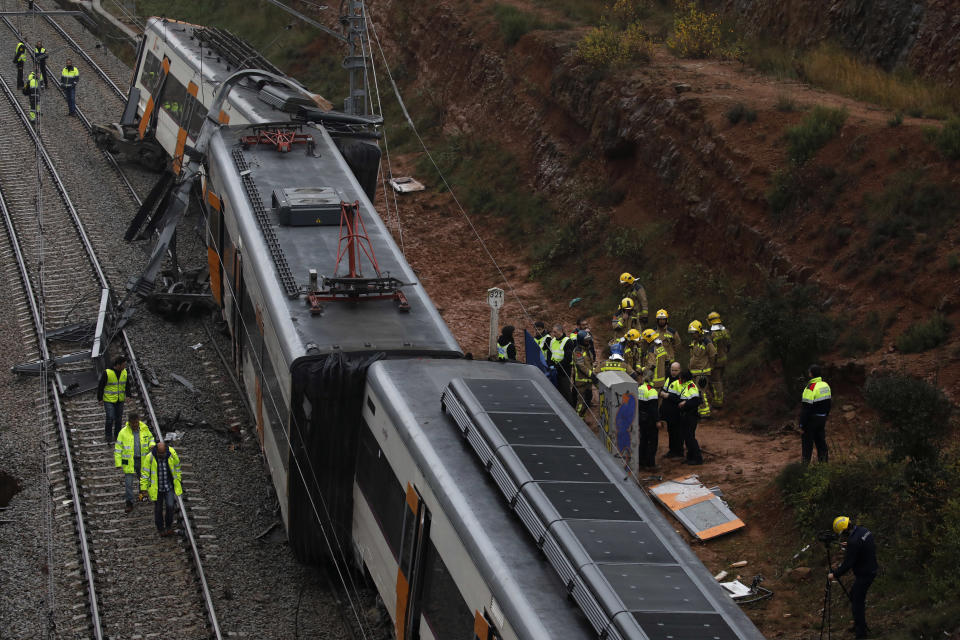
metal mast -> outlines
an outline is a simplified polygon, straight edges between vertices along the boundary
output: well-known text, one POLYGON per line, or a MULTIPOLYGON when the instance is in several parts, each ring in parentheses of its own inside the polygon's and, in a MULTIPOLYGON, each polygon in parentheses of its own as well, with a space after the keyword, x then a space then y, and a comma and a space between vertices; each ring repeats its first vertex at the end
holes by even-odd
POLYGON ((367 46, 364 41, 365 35, 365 23, 364 4, 363 0, 347 0, 347 13, 340 17, 341 23, 347 31, 346 37, 350 52, 343 62, 343 68, 349 71, 350 94, 344 101, 344 112, 351 115, 367 115, 367 46))

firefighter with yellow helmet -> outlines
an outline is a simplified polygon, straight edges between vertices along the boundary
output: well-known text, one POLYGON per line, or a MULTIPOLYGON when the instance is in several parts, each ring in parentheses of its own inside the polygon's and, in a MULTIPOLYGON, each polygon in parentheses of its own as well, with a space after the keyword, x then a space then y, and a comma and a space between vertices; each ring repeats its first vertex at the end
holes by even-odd
POLYGON ((619 278, 623 298, 629 298, 633 301, 633 305, 637 321, 637 326, 624 328, 624 331, 630 328, 637 328, 641 331, 646 328, 648 319, 649 310, 647 295, 643 286, 633 275, 628 272, 623 272, 619 278))
MULTIPOLYGON (((704 391, 709 384, 713 363, 716 357, 717 351, 709 336, 705 334, 702 323, 698 320, 694 320, 688 326, 688 332, 691 341, 689 345, 689 363, 688 367, 698 388, 704 391)), ((701 401, 697 409, 701 419, 710 416, 710 405, 705 393, 701 392, 701 401)))
POLYGON ((639 318, 636 313, 636 306, 632 297, 624 297, 621 301, 616 315, 614 315, 612 322, 612 328, 616 334, 623 336, 630 330, 639 328, 640 325, 639 318))
POLYGON ((671 360, 659 334, 652 329, 645 329, 641 337, 648 345, 644 359, 643 366, 644 379, 649 380, 652 386, 659 390, 663 388, 667 375, 667 370, 671 360))
POLYGON ((669 313, 665 308, 661 308, 656 313, 656 321, 657 325, 655 330, 658 334, 661 341, 668 354, 669 360, 672 361, 676 359, 676 351, 680 338, 675 330, 669 326, 669 313))
POLYGON ((729 331, 723 324, 719 312, 713 311, 707 317, 711 340, 716 348, 716 357, 713 364, 713 368, 710 378, 710 400, 714 408, 721 408, 724 403, 724 374, 731 346, 731 340, 729 331))

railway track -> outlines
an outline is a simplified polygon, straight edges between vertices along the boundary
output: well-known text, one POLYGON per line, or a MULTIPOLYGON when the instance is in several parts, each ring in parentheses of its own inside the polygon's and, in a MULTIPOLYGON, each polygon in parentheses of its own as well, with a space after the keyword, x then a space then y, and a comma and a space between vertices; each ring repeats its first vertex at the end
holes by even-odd
MULTIPOLYGON (((50 404, 40 415, 60 438, 60 465, 52 464, 51 481, 54 492, 66 497, 56 503, 56 519, 72 511, 80 556, 75 567, 78 603, 57 603, 75 610, 73 633, 84 638, 128 637, 137 633, 150 638, 160 618, 182 638, 222 637, 187 504, 194 488, 188 459, 183 465, 186 500, 179 499, 175 538, 157 540, 149 506, 141 504, 130 515, 123 514, 121 478, 113 464, 112 443, 103 442, 102 409, 92 396, 64 397, 57 377, 71 372, 70 365, 48 372, 45 387, 50 404)), ((0 116, 5 124, 0 130, 0 145, 25 152, 6 154, 0 162, 0 208, 28 303, 25 308, 38 339, 39 357, 43 362, 66 352, 67 347, 46 340, 50 330, 81 318, 97 318, 100 296, 110 285, 56 166, 63 160, 44 148, 42 122, 36 130, 30 125, 23 104, 6 79, 0 77, 0 116)), ((124 408, 140 410, 156 432, 158 420, 127 334, 118 335, 140 393, 124 408)))

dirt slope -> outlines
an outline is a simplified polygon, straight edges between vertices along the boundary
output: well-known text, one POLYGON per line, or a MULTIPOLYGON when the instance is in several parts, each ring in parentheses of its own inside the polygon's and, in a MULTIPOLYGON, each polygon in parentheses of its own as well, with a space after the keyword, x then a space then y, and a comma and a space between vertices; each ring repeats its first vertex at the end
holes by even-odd
MULTIPOLYGON (((736 63, 679 60, 660 50, 648 66, 603 80, 576 64, 569 52, 580 32, 529 32, 512 47, 504 45, 489 14, 489 3, 432 0, 413 9, 395 0, 371 8, 381 28, 389 58, 413 68, 414 86, 442 97, 446 133, 493 138, 524 160, 531 187, 549 195, 561 210, 586 206, 579 194, 597 178, 625 195, 611 213, 616 224, 641 228, 667 221, 669 231, 655 249, 671 260, 695 260, 721 276, 760 283, 772 276, 819 284, 834 314, 861 319, 873 310, 890 322, 880 349, 860 358, 829 357, 840 398, 829 430, 835 460, 844 461, 861 449, 870 422, 856 391, 866 374, 879 366, 922 372, 941 384, 953 400, 960 399, 960 351, 955 338, 935 352, 907 356, 891 350, 891 340, 910 324, 940 310, 957 323, 959 273, 949 266, 960 238, 953 222, 931 237, 920 233, 911 245, 868 250, 863 194, 880 194, 906 165, 920 167, 929 179, 957 188, 956 171, 922 137, 926 121, 908 119, 899 127, 888 127, 890 113, 793 82, 778 82, 756 75, 736 63), (803 120, 810 105, 842 106, 849 114, 841 133, 821 150, 812 164, 845 176, 841 190, 827 180, 808 181, 807 204, 781 218, 772 217, 765 197, 773 174, 787 165, 782 136, 786 128, 803 120), (738 102, 757 110, 756 123, 731 125, 725 113, 738 102), (835 228, 851 229, 838 243, 835 228), (783 112, 785 102, 799 106, 797 111, 783 112)), ((787 414, 758 425, 754 408, 765 403, 775 374, 761 369, 737 394, 735 406, 700 429, 708 461, 699 471, 707 486, 720 485, 734 510, 749 524, 745 532, 694 548, 712 571, 740 559, 750 560, 743 577, 762 574, 777 595, 771 603, 748 612, 768 637, 806 638, 819 623, 818 594, 823 592, 819 572, 806 582, 788 579, 784 571, 796 565, 822 566, 822 549, 815 546, 794 560, 796 533, 772 480, 784 465, 799 458, 799 436, 787 414)), ((448 194, 430 191, 401 198, 399 215, 408 256, 464 347, 480 356, 486 347, 485 288, 505 285, 448 194)), ((529 328, 531 319, 574 321, 578 308, 568 309, 569 293, 546 290, 533 281, 520 243, 501 219, 468 212, 518 297, 509 297, 502 322, 529 328)), ((587 266, 601 278, 615 278, 622 265, 611 258, 587 266)), ((414 173, 416 155, 397 158, 397 172, 414 173)), ((684 469, 665 460, 659 473, 676 478, 684 469)), ((594 332, 605 336, 604 316, 593 317, 594 332)), ((657 308, 658 291, 651 291, 651 307, 657 308)))

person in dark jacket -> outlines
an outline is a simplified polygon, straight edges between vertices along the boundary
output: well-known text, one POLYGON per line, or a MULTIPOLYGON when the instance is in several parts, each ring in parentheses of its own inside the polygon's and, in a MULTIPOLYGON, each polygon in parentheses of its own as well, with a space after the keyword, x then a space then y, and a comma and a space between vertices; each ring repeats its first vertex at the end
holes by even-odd
POLYGON ((668 436, 668 451, 665 458, 683 457, 684 453, 682 424, 680 418, 678 406, 680 393, 682 389, 679 379, 681 371, 681 366, 679 362, 672 362, 669 367, 669 374, 665 381, 660 394, 661 403, 660 410, 660 420, 665 423, 668 436))
POLYGON ((805 464, 810 462, 814 445, 816 446, 818 462, 824 463, 828 462, 828 451, 825 433, 826 421, 830 411, 832 399, 831 388, 821 377, 821 369, 819 365, 814 364, 809 367, 809 380, 803 391, 799 424, 802 436, 802 460, 805 464))
POLYGON ((845 556, 840 566, 831 570, 828 579, 838 579, 851 570, 855 577, 854 583, 849 593, 851 600, 855 637, 859 639, 868 637, 869 630, 865 620, 865 605, 866 595, 878 572, 875 541, 872 532, 860 525, 855 525, 848 516, 836 517, 833 523, 834 532, 838 534, 846 533, 848 537, 845 556))
POLYGON ((693 378, 692 372, 688 369, 681 372, 679 379, 681 390, 678 407, 683 428, 684 445, 687 451, 685 464, 694 465, 703 465, 702 453, 696 437, 696 431, 699 419, 699 408, 702 401, 701 391, 693 378))
POLYGON ((516 348, 514 342, 514 337, 515 327, 511 325, 507 325, 502 328, 501 333, 497 340, 497 360, 501 362, 516 362, 516 348))

